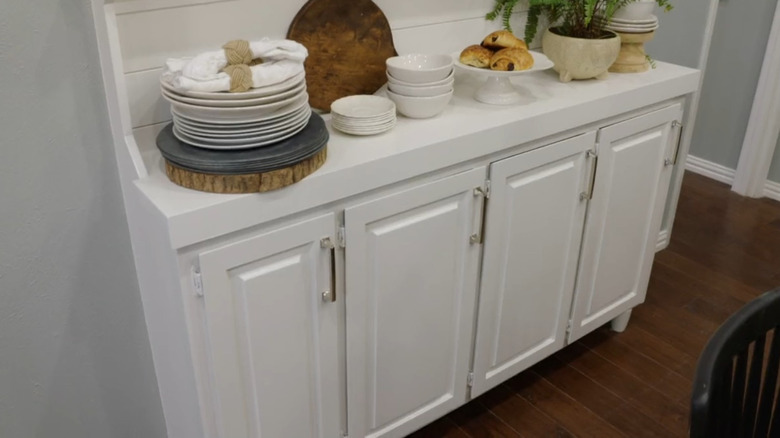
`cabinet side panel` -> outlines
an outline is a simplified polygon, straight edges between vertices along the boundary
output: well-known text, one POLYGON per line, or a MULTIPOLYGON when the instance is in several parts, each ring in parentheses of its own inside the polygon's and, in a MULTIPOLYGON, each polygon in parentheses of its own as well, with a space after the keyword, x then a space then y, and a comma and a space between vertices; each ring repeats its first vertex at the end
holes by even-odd
POLYGON ((169 438, 204 438, 210 435, 207 428, 208 414, 201 410, 200 402, 205 392, 197 382, 182 294, 182 290, 175 251, 168 245, 170 241, 166 228, 165 220, 153 206, 134 189, 126 196, 128 223, 130 228, 134 255, 146 322, 169 438))

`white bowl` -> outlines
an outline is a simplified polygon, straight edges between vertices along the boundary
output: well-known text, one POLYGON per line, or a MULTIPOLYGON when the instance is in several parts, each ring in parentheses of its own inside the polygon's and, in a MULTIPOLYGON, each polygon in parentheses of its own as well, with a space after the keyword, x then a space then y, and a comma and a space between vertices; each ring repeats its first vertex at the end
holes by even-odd
POLYGON ((653 18, 653 14, 655 11, 656 5, 655 1, 637 1, 626 5, 621 8, 617 9, 612 17, 624 20, 645 20, 653 18))
POLYGON ((386 64, 388 72, 395 78, 399 80, 415 84, 435 82, 445 79, 452 71, 454 64, 451 56, 447 55, 408 54, 408 55, 397 56, 386 59, 386 64))
POLYGON ((448 84, 432 86, 425 86, 413 87, 391 83, 388 84, 388 89, 393 92, 400 95, 414 97, 433 97, 448 93, 453 90, 453 84, 448 84))
POLYGON ((387 93, 389 98, 396 104, 398 112, 410 118, 421 119, 434 117, 443 111, 450 101, 453 95, 453 91, 438 96, 428 97, 413 97, 400 95, 388 90, 387 93))
POLYGON ((424 87, 444 85, 452 85, 454 82, 454 69, 448 76, 441 80, 425 83, 413 83, 401 80, 393 76, 390 72, 385 72, 388 79, 388 83, 396 85, 400 85, 410 87, 424 87))

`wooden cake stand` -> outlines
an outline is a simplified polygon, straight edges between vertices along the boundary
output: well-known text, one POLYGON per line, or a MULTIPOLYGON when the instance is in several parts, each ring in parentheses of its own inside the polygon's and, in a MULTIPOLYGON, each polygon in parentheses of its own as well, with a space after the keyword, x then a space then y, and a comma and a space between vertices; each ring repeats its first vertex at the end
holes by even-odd
POLYGON ((621 49, 617 59, 609 69, 610 72, 621 73, 637 73, 647 71, 650 67, 644 47, 645 43, 653 39, 655 31, 644 33, 625 33, 617 32, 621 39, 621 49))

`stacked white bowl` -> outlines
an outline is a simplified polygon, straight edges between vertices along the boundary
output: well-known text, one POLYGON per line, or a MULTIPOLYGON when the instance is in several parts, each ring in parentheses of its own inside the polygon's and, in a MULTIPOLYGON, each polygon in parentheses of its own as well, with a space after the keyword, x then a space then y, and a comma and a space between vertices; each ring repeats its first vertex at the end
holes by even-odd
POLYGON ((431 118, 441 113, 451 100, 454 90, 454 65, 453 58, 448 55, 412 54, 387 58, 388 97, 396 104, 399 113, 410 118, 431 118))
MULTIPOLYGON (((655 0, 641 0, 627 4, 616 10, 612 18, 611 23, 605 25, 605 29, 623 33, 646 33, 651 32, 657 29, 659 25, 658 17, 653 14, 655 10, 656 4, 655 0)), ((602 17, 597 17, 597 20, 604 21, 602 17)))

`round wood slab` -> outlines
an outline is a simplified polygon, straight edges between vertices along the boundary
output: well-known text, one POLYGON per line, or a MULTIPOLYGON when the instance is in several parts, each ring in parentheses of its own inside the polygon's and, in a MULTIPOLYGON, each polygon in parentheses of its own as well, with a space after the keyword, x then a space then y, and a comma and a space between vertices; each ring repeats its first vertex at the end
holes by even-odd
POLYGON ((327 146, 314 155, 292 166, 267 172, 250 174, 228 175, 203 173, 182 168, 166 160, 166 174, 171 181, 186 188, 213 193, 236 194, 266 192, 279 189, 296 183, 317 170, 325 163, 327 156, 327 146))
POLYGON ((329 112, 331 103, 342 97, 359 94, 374 94, 386 81, 386 59, 396 55, 390 25, 380 8, 370 0, 309 0, 298 13, 291 24, 287 37, 302 44, 308 49, 309 55, 305 63, 306 79, 312 107, 329 112))

